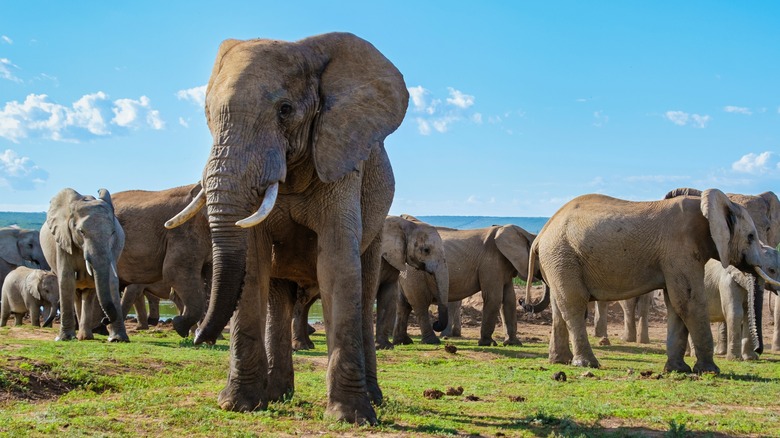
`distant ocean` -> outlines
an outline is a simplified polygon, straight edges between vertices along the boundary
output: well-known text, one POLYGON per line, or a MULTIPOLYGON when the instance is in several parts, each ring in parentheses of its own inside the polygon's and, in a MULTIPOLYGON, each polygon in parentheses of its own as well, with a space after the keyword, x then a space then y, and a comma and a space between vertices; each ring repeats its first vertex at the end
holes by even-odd
MULTIPOLYGON (((543 217, 503 217, 481 216, 417 216, 420 220, 436 226, 446 227, 460 229, 471 229, 488 227, 494 225, 499 225, 514 224, 532 233, 538 233, 549 218, 543 217)), ((40 229, 45 220, 45 212, 30 213, 8 212, 0 212, 0 227, 16 225, 21 228, 32 229, 40 229)))

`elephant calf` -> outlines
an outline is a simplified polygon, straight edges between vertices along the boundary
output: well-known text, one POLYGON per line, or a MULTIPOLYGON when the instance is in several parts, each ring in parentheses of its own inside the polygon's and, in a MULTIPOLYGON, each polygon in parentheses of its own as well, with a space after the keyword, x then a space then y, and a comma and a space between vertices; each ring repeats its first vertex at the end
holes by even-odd
POLYGON ((21 325, 23 317, 29 310, 32 325, 40 327, 40 309, 42 305, 48 312, 44 326, 51 326, 59 304, 59 290, 57 276, 49 271, 24 267, 18 267, 7 275, 2 287, 2 302, 0 310, 0 326, 5 326, 11 314, 15 315, 16 325, 21 325))

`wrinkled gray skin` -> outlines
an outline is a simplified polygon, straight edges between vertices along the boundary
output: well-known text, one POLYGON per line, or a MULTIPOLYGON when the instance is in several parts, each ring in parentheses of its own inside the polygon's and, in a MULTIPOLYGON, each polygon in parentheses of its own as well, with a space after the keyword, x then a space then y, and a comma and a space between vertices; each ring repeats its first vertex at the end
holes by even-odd
MULTIPOLYGON (((398 282, 400 272, 410 268, 419 270, 429 275, 436 303, 447 303, 448 299, 449 275, 442 241, 436 229, 432 226, 408 215, 386 217, 382 233, 382 259, 379 284, 377 292, 375 345, 377 349, 392 349, 393 345, 390 341, 396 318, 396 310, 400 292, 398 282)), ((304 297, 296 303, 296 311, 293 321, 293 346, 295 350, 313 348, 313 342, 309 339, 308 311, 314 301, 319 296, 314 296, 312 291, 306 291, 304 297)), ((439 331, 445 328, 448 318, 446 305, 439 304, 438 320, 431 324, 428 319, 426 327, 439 331)), ((431 332, 430 335, 438 342, 437 337, 431 332)))
POLYGON ((40 309, 43 305, 47 317, 44 326, 51 326, 59 304, 59 291, 57 278, 52 272, 39 269, 33 269, 22 266, 17 268, 8 275, 2 286, 2 304, 0 304, 0 326, 5 326, 10 315, 14 313, 16 325, 21 325, 23 316, 29 311, 32 325, 40 327, 40 309))
POLYGON ((100 318, 93 314, 93 306, 87 304, 91 295, 96 294, 99 304, 109 323, 109 342, 129 342, 121 312, 118 278, 116 274, 116 265, 124 244, 124 231, 115 216, 110 194, 106 189, 99 189, 99 197, 83 196, 74 190, 66 187, 51 199, 46 221, 41 229, 40 239, 45 257, 59 281, 61 316, 61 328, 56 340, 93 339, 91 324, 86 323, 100 318), (78 314, 80 322, 77 337, 75 329, 76 322, 74 312, 78 314))
POLYGON ((332 33, 291 42, 264 40, 227 40, 222 43, 206 90, 206 117, 214 142, 202 179, 205 194, 170 222, 171 227, 206 203, 211 233, 214 265, 211 297, 207 314, 196 335, 195 343, 214 342, 232 316, 228 382, 217 399, 223 410, 246 411, 266 408, 269 400, 278 400, 293 391, 291 318, 298 285, 304 288, 319 287, 328 337, 327 416, 349 422, 377 423, 371 402, 382 403, 382 394, 377 381, 372 315, 381 259, 381 230, 395 191, 393 175, 383 142, 402 122, 408 103, 408 92, 400 72, 371 44, 349 33, 332 33))
MULTIPOLYGON (((758 286, 753 276, 746 275, 732 266, 724 269, 719 262, 710 259, 705 266, 705 290, 708 297, 708 310, 710 322, 723 322, 726 333, 726 343, 719 339, 715 350, 716 354, 726 354, 726 358, 732 360, 738 359, 751 360, 758 360, 758 354, 763 348, 762 331, 755 320, 752 325, 755 331, 755 340, 750 331, 749 317, 755 308, 754 299, 763 299, 763 287, 758 286), (760 291, 757 295, 756 288, 760 291)), ((765 272, 773 279, 780 281, 780 254, 775 248, 765 245, 761 248, 762 266, 765 272)), ((775 290, 770 284, 768 288, 775 290)))
MULTIPOLYGON (((115 193, 112 197, 116 216, 125 232, 125 245, 117 265, 121 288, 126 289, 122 299, 122 313, 125 317, 143 290, 137 286, 161 282, 176 291, 184 306, 184 312, 172 320, 174 328, 180 336, 187 337, 190 331, 205 315, 207 299, 206 280, 211 274, 211 242, 208 221, 205 214, 198 214, 181 226, 170 230, 164 227, 165 222, 188 205, 201 188, 198 184, 157 191, 134 190, 115 193)), ((166 292, 163 285, 162 293, 166 292)))
MULTIPOLYGON (((449 302, 455 302, 481 291, 484 303, 480 338, 478 342, 480 346, 497 345, 492 337, 500 312, 506 332, 504 345, 522 345, 517 335, 516 298, 512 281, 513 277, 528 278, 528 254, 534 235, 515 225, 506 225, 468 230, 457 230, 445 228, 437 228, 443 242, 449 270, 449 302)), ((407 344, 412 342, 407 332, 409 314, 414 311, 423 334, 422 343, 439 343, 439 339, 433 334, 427 318, 429 306, 436 302, 432 283, 425 274, 414 270, 406 270, 398 277, 402 292, 398 307, 398 312, 393 339, 394 344, 407 344)))
POLYGON ((689 333, 696 347, 697 357, 693 372, 720 372, 713 360, 713 343, 706 311, 706 300, 704 292, 704 264, 711 258, 719 259, 724 268, 731 264, 746 272, 752 272, 761 265, 760 244, 752 219, 744 208, 732 202, 718 189, 704 191, 701 197, 684 197, 648 202, 631 202, 600 195, 587 195, 576 198, 565 205, 547 222, 532 246, 529 264, 529 270, 538 262, 543 278, 550 288, 553 323, 548 359, 554 363, 571 363, 577 366, 599 367, 588 340, 584 318, 588 302, 592 300, 613 301, 635 297, 659 288, 664 289, 668 322, 666 371, 690 372, 691 368, 683 361, 689 333), (572 335, 573 352, 568 344, 572 335))
MULTIPOLYGON (((754 222, 757 230, 759 240, 768 246, 777 247, 780 243, 780 201, 774 192, 769 191, 756 195, 735 194, 731 193, 727 194, 730 200, 746 208, 754 222)), ((772 344, 772 351, 780 351, 780 311, 775 310, 774 315, 774 332, 772 344)), ((678 188, 667 193, 666 198, 678 196, 699 196, 702 191, 692 188, 678 188)), ((725 325, 718 323, 718 345, 727 345, 725 325)), ((775 295, 763 279, 758 278, 757 283, 759 292, 765 289, 769 291, 770 295, 775 295)), ((762 309, 756 308, 757 326, 759 330, 762 326, 762 309)), ((763 307, 763 296, 756 296, 755 305, 763 307)))
POLYGON ((39 231, 35 230, 23 229, 14 226, 0 228, 0 288, 6 276, 18 266, 48 270, 51 268, 46 261, 41 248, 39 238, 39 231))

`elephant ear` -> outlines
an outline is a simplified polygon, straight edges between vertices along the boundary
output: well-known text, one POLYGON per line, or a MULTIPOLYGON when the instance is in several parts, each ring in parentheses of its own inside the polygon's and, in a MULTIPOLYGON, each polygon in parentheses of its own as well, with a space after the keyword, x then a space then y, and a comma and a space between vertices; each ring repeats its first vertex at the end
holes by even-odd
POLYGON ((18 245, 18 240, 20 237, 20 233, 21 229, 14 227, 8 227, 0 229, 0 259, 12 265, 20 266, 24 265, 25 261, 22 257, 18 245))
POLYGON ((114 214, 114 207, 112 201, 111 196, 108 190, 104 188, 100 188, 98 192, 98 198, 109 205, 112 215, 114 214))
POLYGON ((406 214, 402 214, 400 217, 409 221, 422 223, 419 219, 411 215, 406 214))
POLYGON ((759 196, 767 202, 768 206, 769 225, 770 229, 767 236, 769 241, 765 243, 775 247, 780 243, 780 200, 774 192, 769 191, 760 194, 759 196))
POLYGON ((80 194, 71 188, 67 188, 62 190, 51 199, 45 223, 47 227, 54 236, 55 240, 60 248, 68 254, 72 254, 72 250, 73 242, 71 233, 70 222, 72 218, 72 211, 73 203, 82 198, 80 194))
POLYGON ((511 225, 507 225, 499 228, 495 235, 495 243, 499 250, 511 263, 520 277, 527 281, 528 275, 529 250, 533 241, 533 235, 517 226, 511 225))
POLYGON ((28 274, 25 280, 24 288, 25 292, 37 300, 42 300, 42 296, 40 290, 43 284, 42 277, 43 271, 36 270, 28 274))
POLYGON ((324 67, 320 80, 320 105, 313 142, 313 157, 318 176, 324 182, 332 182, 357 169, 360 163, 368 158, 373 149, 383 144, 384 139, 402 123, 407 108, 409 95, 403 77, 396 67, 370 43, 350 33, 330 33, 301 40, 302 45, 311 47, 323 55, 324 67))
MULTIPOLYGON (((206 89, 206 97, 208 95, 215 79, 217 77, 222 65, 222 61, 225 55, 234 47, 242 41, 234 39, 226 39, 219 45, 218 51, 206 89)), ((205 105, 205 112, 207 123, 207 125, 210 125, 210 115, 208 105, 205 105)))
POLYGON ((406 228, 407 221, 397 216, 387 216, 384 224, 382 238, 382 257, 395 269, 402 272, 405 270, 407 254, 407 247, 406 228))
POLYGON ((719 258, 724 269, 730 265, 729 256, 729 241, 734 231, 735 223, 737 219, 737 213, 733 204, 724 193, 716 189, 709 189, 702 192, 700 208, 703 214, 709 223, 710 234, 716 246, 719 258))

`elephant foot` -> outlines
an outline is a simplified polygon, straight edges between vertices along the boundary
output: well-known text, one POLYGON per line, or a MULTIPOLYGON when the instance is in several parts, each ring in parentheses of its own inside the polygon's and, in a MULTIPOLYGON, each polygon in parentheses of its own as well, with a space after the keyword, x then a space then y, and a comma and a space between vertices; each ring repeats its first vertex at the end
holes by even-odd
POLYGON ((79 332, 76 337, 79 341, 90 340, 94 340, 94 337, 92 333, 79 332))
POLYGON ((189 337, 190 328, 194 325, 187 322, 184 318, 180 316, 173 317, 173 326, 176 332, 183 338, 189 337))
POLYGON ((480 346, 495 346, 499 345, 496 342, 496 341, 491 338, 481 338, 478 342, 479 347, 480 346))
POLYGON ((157 326, 159 323, 159 318, 148 318, 147 320, 147 324, 151 326, 157 326))
POLYGON ((314 343, 310 340, 298 340, 294 339, 292 342, 292 347, 294 351, 308 350, 312 350, 315 349, 314 343))
POLYGON ((130 342, 128 335, 123 333, 124 334, 113 334, 108 337, 108 342, 114 343, 121 342, 130 342))
POLYGON ((636 336, 634 333, 633 335, 629 334, 624 334, 622 335, 621 336, 621 340, 625 342, 630 342, 634 343, 637 342, 636 336))
POLYGON ((594 357, 579 356, 575 356, 570 363, 574 366, 583 367, 596 368, 600 367, 598 360, 594 357))
POLYGON ((409 334, 405 334, 403 335, 394 337, 393 342, 394 345, 410 345, 414 343, 412 339, 407 335, 409 334))
POLYGON ((367 393, 370 400, 373 405, 377 406, 381 406, 383 402, 383 394, 381 390, 377 384, 373 384, 369 383, 368 385, 368 389, 367 393))
POLYGON ((75 332, 63 332, 61 331, 57 337, 56 336, 55 341, 69 341, 76 340, 76 336, 75 332))
POLYGON ((107 327, 107 326, 101 324, 97 326, 92 329, 92 335, 97 334, 105 336, 109 336, 109 331, 107 327))
POLYGON ((453 337, 462 337, 461 330, 446 328, 445 330, 441 332, 441 336, 444 337, 448 338, 453 337))
POLYGON ((421 341, 422 344, 439 345, 441 342, 439 338, 435 335, 430 335, 432 336, 422 338, 421 341))
POLYGON ((720 369, 715 363, 710 361, 708 362, 701 361, 697 361, 693 368, 693 372, 697 374, 711 373, 712 374, 720 374, 720 369))
POLYGON ((714 352, 714 354, 717 355, 728 355, 727 350, 725 346, 720 346, 720 344, 719 344, 715 347, 714 352))
POLYGON ((598 345, 603 346, 610 346, 611 344, 611 343, 608 338, 609 337, 603 337, 599 340, 598 345))
POLYGON ((288 385, 283 382, 279 382, 275 384, 275 381, 269 380, 267 391, 267 395, 268 401, 282 401, 290 399, 294 393, 294 386, 291 381, 288 385))
POLYGON ((673 360, 669 358, 666 363, 664 367, 664 372, 672 372, 691 373, 692 369, 681 359, 677 360, 673 360))
POLYGON ((366 397, 357 397, 353 396, 348 398, 349 402, 335 401, 330 400, 325 412, 325 416, 336 420, 354 424, 362 425, 366 424, 373 425, 377 425, 377 420, 375 412, 373 408, 366 397))
POLYGON ((752 352, 743 353, 742 355, 742 359, 746 361, 751 361, 758 360, 759 358, 759 354, 755 353, 757 352, 752 352))
POLYGON ((523 345, 521 341, 516 337, 512 337, 503 341, 502 345, 507 346, 511 346, 509 345, 516 346, 521 346, 523 345))
POLYGON ((573 356, 570 352, 564 353, 558 353, 550 352, 548 356, 549 363, 565 364, 569 364, 572 362, 573 356))
POLYGON ((381 340, 377 339, 375 343, 375 348, 378 350, 390 350, 394 348, 394 345, 386 339, 381 340))
POLYGON ((650 340, 648 335, 642 335, 639 340, 638 343, 643 344, 650 344, 650 340))
POLYGON ((261 394, 266 392, 263 384, 259 383, 245 383, 240 385, 236 383, 229 383, 226 387, 221 390, 218 396, 218 404, 220 408, 227 411, 242 412, 249 412, 257 410, 265 410, 267 407, 267 400, 262 399, 261 394))
POLYGON ((136 326, 136 330, 140 331, 144 331, 149 330, 149 328, 148 324, 140 324, 136 326))

